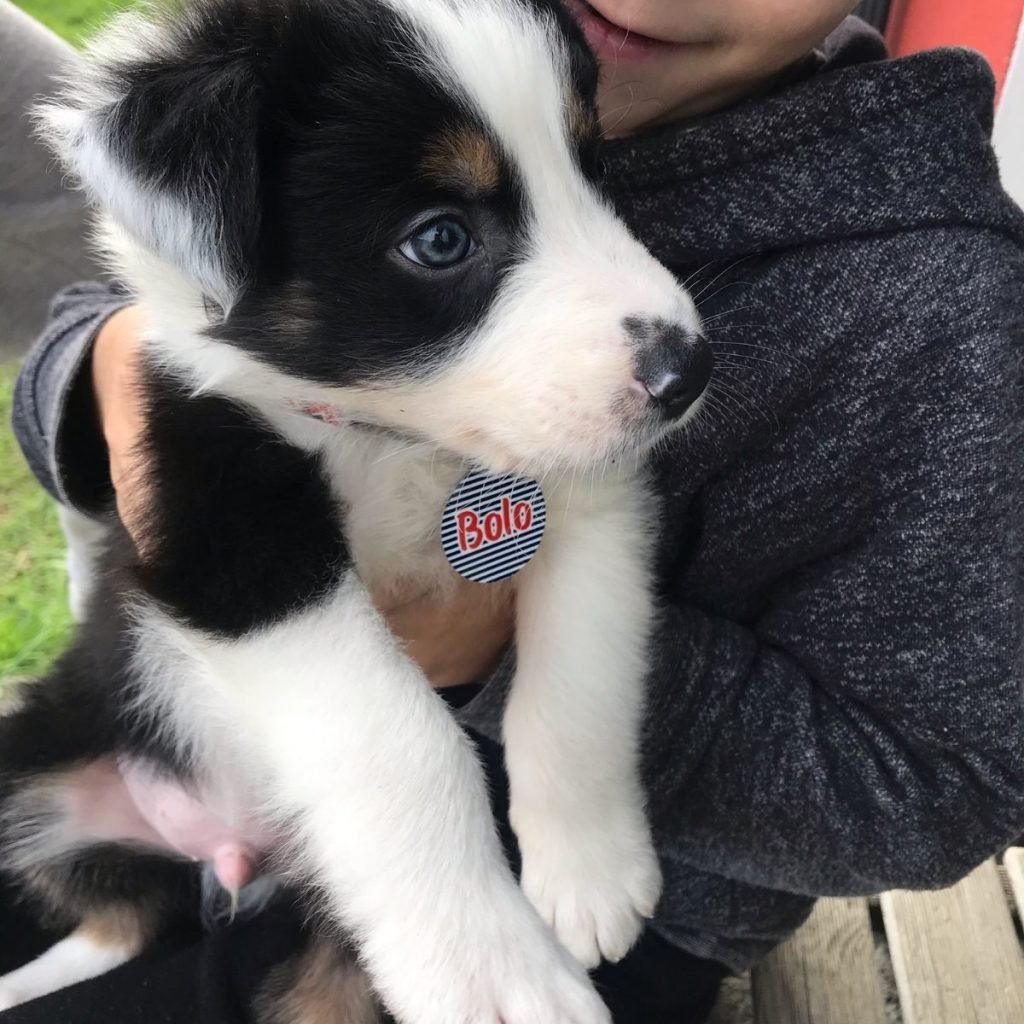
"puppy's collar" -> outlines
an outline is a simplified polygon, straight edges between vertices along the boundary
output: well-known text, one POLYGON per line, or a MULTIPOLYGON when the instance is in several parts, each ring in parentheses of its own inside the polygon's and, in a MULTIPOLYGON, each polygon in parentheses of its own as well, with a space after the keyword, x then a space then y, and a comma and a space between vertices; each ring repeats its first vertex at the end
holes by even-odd
POLYGON ((400 436, 397 431, 345 415, 338 407, 326 402, 300 402, 291 403, 292 410, 306 418, 315 420, 329 426, 338 428, 345 427, 354 427, 368 430, 372 430, 391 435, 400 436))
POLYGON ((312 419, 329 426, 337 428, 347 427, 376 433, 403 440, 416 441, 416 436, 404 434, 394 429, 351 417, 344 414, 338 407, 326 402, 297 402, 289 403, 292 411, 308 419, 312 419))
MULTIPOLYGON (((496 583, 516 575, 533 557, 540 545, 547 521, 546 503, 539 481, 512 473, 495 475, 479 469, 472 469, 460 481, 445 504, 440 525, 440 539, 443 552, 453 569, 467 579, 481 583, 496 583)), ((306 417, 333 427, 349 426, 378 429, 345 416, 329 402, 296 403, 296 411, 306 417)))
POLYGON ((540 483, 533 479, 512 474, 495 475, 481 470, 471 470, 459 483, 448 499, 442 514, 440 529, 442 549, 452 568, 465 578, 480 583, 496 583, 513 577, 531 560, 541 543, 547 520, 546 502, 540 483))
POLYGON ((307 403, 296 403, 296 410, 308 418, 314 419, 331 426, 338 427, 354 422, 341 414, 337 407, 325 402, 309 402, 307 403))

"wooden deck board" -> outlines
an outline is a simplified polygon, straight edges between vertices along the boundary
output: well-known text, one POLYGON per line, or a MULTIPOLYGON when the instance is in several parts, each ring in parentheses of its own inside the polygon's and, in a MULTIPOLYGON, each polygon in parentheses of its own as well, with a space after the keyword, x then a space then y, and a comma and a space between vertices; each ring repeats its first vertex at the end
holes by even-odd
POLYGON ((867 902, 857 899, 821 899, 804 927, 754 969, 752 979, 755 1016, 759 1024, 885 1024, 884 1003, 875 961, 867 902))
POLYGON ((905 1024, 1021 1024, 1024 1020, 1024 958, 1007 908, 995 863, 989 860, 951 890, 921 893, 893 892, 882 895, 881 902, 905 1024))

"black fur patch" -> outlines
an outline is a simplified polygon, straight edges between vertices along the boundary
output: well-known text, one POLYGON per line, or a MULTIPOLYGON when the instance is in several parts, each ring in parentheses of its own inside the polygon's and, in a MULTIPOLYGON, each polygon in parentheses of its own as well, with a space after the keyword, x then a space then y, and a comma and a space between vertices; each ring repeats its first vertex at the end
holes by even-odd
MULTIPOLYGON (((162 13, 164 39, 159 51, 150 50, 143 59, 125 57, 109 69, 108 88, 121 96, 103 115, 100 129, 116 160, 153 191, 171 197, 208 227, 230 280, 241 286, 255 258, 261 223, 259 162, 263 136, 262 105, 269 59, 288 14, 284 0, 220 0, 214 3, 179 4, 162 13)), ((149 18, 161 17, 152 9, 149 18)))
POLYGON ((494 188, 486 192, 431 182, 420 170, 442 139, 457 132, 489 133, 459 97, 452 97, 418 58, 404 63, 395 53, 415 54, 420 46, 398 16, 380 4, 361 5, 354 16, 351 4, 323 4, 292 18, 279 48, 264 107, 265 132, 261 166, 265 223, 260 254, 248 288, 224 325, 212 333, 292 375, 327 384, 363 383, 396 375, 424 375, 448 356, 465 330, 482 319, 523 242, 524 198, 507 162, 501 161, 494 188), (424 270, 403 257, 397 249, 410 234, 440 213, 455 216, 467 225, 477 244, 474 256, 446 271, 424 270))
POLYGON ((146 386, 148 405, 145 463, 149 471, 150 508, 145 528, 146 554, 135 573, 143 590, 167 606, 180 619, 199 629, 234 637, 275 622, 327 593, 339 580, 347 562, 340 512, 326 483, 317 457, 295 448, 230 401, 215 397, 188 398, 174 379, 151 371, 146 386))
MULTIPOLYGON (((55 772, 63 772, 136 745, 137 739, 130 734, 140 723, 123 715, 128 680, 125 638, 112 645, 102 644, 108 630, 100 612, 110 611, 109 605, 100 605, 71 650, 64 655, 46 679, 19 685, 16 710, 0 717, 0 871, 33 895, 44 917, 56 926, 69 925, 118 905, 138 907, 139 912, 161 919, 194 910, 199 895, 194 867, 153 854, 145 854, 112 844, 96 844, 69 856, 27 863, 4 855, 3 844, 47 820, 41 808, 9 803, 21 787, 55 772), (25 820, 24 812, 44 817, 25 820)), ((147 755, 162 760, 158 746, 147 743, 147 755)), ((183 778, 189 773, 179 766, 183 778)))

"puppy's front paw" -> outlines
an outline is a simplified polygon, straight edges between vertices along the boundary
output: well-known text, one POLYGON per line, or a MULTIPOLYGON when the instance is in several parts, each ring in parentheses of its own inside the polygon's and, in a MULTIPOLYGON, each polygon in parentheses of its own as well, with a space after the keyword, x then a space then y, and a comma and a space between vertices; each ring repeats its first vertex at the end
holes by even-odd
POLYGON ((622 814, 618 820, 575 829, 554 817, 512 816, 523 858, 522 883, 525 894, 573 956, 588 969, 596 966, 601 960, 618 961, 627 953, 654 912, 661 890, 661 873, 643 814, 622 814))
POLYGON ((487 965, 484 977, 478 976, 482 984, 471 984, 467 987, 466 998, 454 1017, 446 1017, 438 1024, 449 1024, 453 1020, 465 1021, 469 1024, 612 1024, 609 1012, 584 973, 557 944, 552 936, 542 958, 500 956, 487 965))
MULTIPOLYGON (((387 965, 370 963, 371 971, 394 1016, 405 1024, 612 1024, 610 1014, 581 966, 568 954, 513 886, 506 899, 490 902, 485 911, 453 927, 451 934, 437 936, 433 942, 427 938, 429 931, 418 930, 420 946, 413 955, 387 965)), ((389 954, 396 948, 389 943, 389 954)), ((482 900, 477 910, 484 911, 482 900)))

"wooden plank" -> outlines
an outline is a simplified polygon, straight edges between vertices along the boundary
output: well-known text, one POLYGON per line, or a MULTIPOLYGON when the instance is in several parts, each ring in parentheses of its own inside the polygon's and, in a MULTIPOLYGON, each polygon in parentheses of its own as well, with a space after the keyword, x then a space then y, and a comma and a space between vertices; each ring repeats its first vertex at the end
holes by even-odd
POLYGON ((1003 860, 1003 867, 1010 884, 1013 897, 1020 917, 1024 921, 1024 848, 1018 847, 1012 847, 1005 852, 1003 860))
POLYGON ((753 997, 756 1019, 760 1024, 885 1024, 884 1003, 876 965, 867 902, 859 899, 820 899, 809 919, 796 935, 774 951, 754 969, 752 976, 753 997))
POLYGON ((938 892, 890 892, 882 896, 882 909, 905 1024, 1021 1024, 1024 1020, 1024 961, 994 862, 988 861, 953 888, 938 892))

